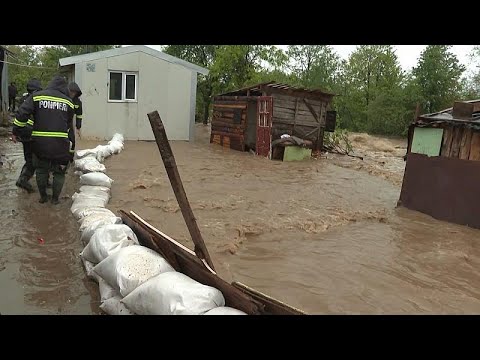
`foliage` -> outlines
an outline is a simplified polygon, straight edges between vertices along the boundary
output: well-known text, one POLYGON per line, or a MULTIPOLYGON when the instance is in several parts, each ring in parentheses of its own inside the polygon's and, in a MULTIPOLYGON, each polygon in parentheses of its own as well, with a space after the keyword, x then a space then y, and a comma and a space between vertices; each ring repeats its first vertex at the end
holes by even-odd
MULTIPOLYGON (((330 45, 289 45, 285 51, 275 46, 267 45, 168 45, 162 50, 169 54, 206 68, 210 71, 207 76, 199 75, 197 86, 197 120, 207 123, 210 115, 213 96, 258 83, 275 81, 308 88, 319 88, 337 94, 332 105, 337 111, 337 128, 386 135, 405 135, 408 127, 414 117, 415 109, 419 103, 421 113, 437 111, 452 106, 454 100, 480 98, 480 71, 464 77, 465 68, 451 51, 451 46, 441 45, 428 45, 422 53, 416 66, 409 72, 402 71, 393 45, 359 45, 347 59, 341 59, 330 45)), ((39 67, 22 67, 14 65, 9 66, 10 80, 16 82, 20 94, 25 91, 28 78, 37 77, 45 85, 58 70, 58 59, 65 57, 112 48, 116 45, 56 45, 43 47, 35 46, 8 46, 16 55, 12 62, 39 67)), ((326 141, 335 143, 341 139, 347 139, 339 129, 336 133, 326 135, 326 141)), ((471 55, 472 61, 480 64, 480 47, 476 46, 471 55)))

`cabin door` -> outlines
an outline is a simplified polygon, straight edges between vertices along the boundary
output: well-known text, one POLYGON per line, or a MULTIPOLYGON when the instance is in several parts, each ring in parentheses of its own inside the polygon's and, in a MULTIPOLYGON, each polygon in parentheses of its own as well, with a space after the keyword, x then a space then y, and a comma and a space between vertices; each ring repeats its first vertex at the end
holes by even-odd
POLYGON ((257 100, 257 117, 256 140, 256 154, 262 156, 266 157, 271 158, 271 133, 272 125, 273 103, 273 98, 270 96, 260 96, 257 100))

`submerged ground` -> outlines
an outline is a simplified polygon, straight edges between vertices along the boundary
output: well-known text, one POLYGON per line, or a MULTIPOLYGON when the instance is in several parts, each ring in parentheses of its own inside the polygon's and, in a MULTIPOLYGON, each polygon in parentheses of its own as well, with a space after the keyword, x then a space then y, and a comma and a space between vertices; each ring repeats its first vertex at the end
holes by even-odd
MULTIPOLYGON (((378 138, 356 133, 351 138, 356 154, 364 156, 364 160, 326 153, 321 159, 292 163, 271 161, 245 153, 227 150, 208 143, 208 127, 198 125, 195 143, 173 142, 172 146, 187 194, 218 272, 226 280, 237 280, 310 313, 321 314, 441 313, 458 314, 480 312, 480 277, 477 269, 480 261, 480 231, 435 220, 428 216, 404 209, 396 209, 404 167, 405 141, 378 138)), ((98 313, 98 295, 95 285, 86 279, 78 255, 81 247, 78 237, 78 226, 69 211, 70 201, 67 197, 58 208, 37 204, 37 194, 29 195, 15 188, 15 180, 22 165, 21 147, 0 138, 4 164, 0 169, 0 225, 0 313, 52 313, 85 314, 98 313), (40 244, 37 237, 43 237, 46 243, 40 244)), ((108 175, 114 179, 110 210, 132 210, 175 239, 193 247, 154 142, 126 142, 124 151, 106 161, 108 175)), ((71 174, 63 194, 70 197, 78 187, 77 180, 71 174)), ((96 143, 82 142, 80 148, 92 147, 96 143)))

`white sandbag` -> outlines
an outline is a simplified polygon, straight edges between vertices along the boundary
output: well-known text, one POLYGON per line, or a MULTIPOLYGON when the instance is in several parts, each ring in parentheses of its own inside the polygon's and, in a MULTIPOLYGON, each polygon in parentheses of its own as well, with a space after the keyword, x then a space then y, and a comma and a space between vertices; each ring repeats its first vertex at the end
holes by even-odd
POLYGON ((121 143, 125 142, 124 141, 124 138, 122 134, 116 133, 112 136, 112 138, 108 143, 110 144, 112 142, 117 141, 121 143))
POLYGON ((91 215, 96 214, 102 214, 106 216, 114 217, 116 216, 111 210, 101 207, 98 207, 94 208, 87 208, 83 210, 77 211, 77 215, 76 217, 81 225, 81 222, 82 224, 84 218, 91 215))
POLYGON ((106 171, 106 167, 97 160, 97 158, 91 157, 89 156, 84 158, 75 160, 74 163, 74 167, 75 169, 83 172, 84 173, 95 172, 104 172, 106 171))
POLYGON ((95 264, 92 263, 84 259, 82 259, 82 263, 85 269, 85 270, 87 277, 97 282, 101 279, 97 274, 93 271, 95 264))
POLYGON ((248 315, 245 313, 237 309, 229 307, 217 307, 205 313, 204 315, 248 315))
POLYGON ((96 158, 99 162, 103 162, 107 157, 111 156, 113 152, 112 151, 111 147, 108 145, 99 145, 94 149, 96 152, 96 158))
POLYGON ((169 265, 165 259, 156 252, 148 248, 138 245, 133 245, 121 249, 108 257, 95 266, 94 271, 102 278, 118 291, 123 296, 127 295, 140 285, 149 279, 157 275, 167 272, 174 272, 175 270, 169 265))
MULTIPOLYGON (((85 246, 87 245, 95 231, 100 227, 107 225, 116 224, 121 224, 122 222, 121 218, 119 217, 106 217, 91 223, 82 230, 81 238, 80 239, 85 246)), ((86 217, 84 220, 85 221, 86 217)))
POLYGON ((95 192, 91 191, 89 192, 83 192, 77 193, 77 192, 72 195, 72 199, 74 202, 78 200, 91 199, 95 199, 99 198, 103 200, 104 202, 104 206, 106 206, 110 198, 110 194, 102 191, 98 191, 94 193, 95 192))
POLYGON ((204 285, 179 272, 167 272, 154 277, 138 287, 124 298, 122 301, 129 309, 139 315, 201 315, 215 308, 220 307, 225 305, 225 300, 222 293, 217 289, 210 286, 204 285))
POLYGON ((99 172, 91 172, 80 176, 80 183, 83 185, 102 186, 110 188, 113 182, 113 180, 103 173, 99 172))
POLYGON ((121 298, 120 296, 116 296, 111 298, 104 301, 99 307, 100 309, 109 315, 135 315, 135 314, 125 307, 126 306, 120 302, 121 298))
POLYGON ((96 197, 105 198, 107 202, 107 204, 111 197, 109 192, 102 191, 103 187, 89 186, 89 188, 88 190, 80 191, 79 194, 83 196, 85 196, 92 197, 92 196, 96 197), (98 189, 96 188, 100 188, 100 190, 98 189))
POLYGON ((117 154, 121 152, 123 150, 124 146, 122 142, 116 141, 111 141, 108 146, 113 154, 117 154))
POLYGON ((92 156, 96 157, 97 153, 96 154, 96 150, 92 149, 82 149, 84 150, 79 150, 75 151, 75 156, 74 154, 75 159, 79 159, 84 158, 88 156, 92 156))
POLYGON ((106 204, 105 200, 99 197, 85 197, 80 199, 76 199, 72 204, 70 209, 72 213, 76 219, 80 219, 81 218, 81 214, 85 212, 87 210, 95 208, 104 208, 106 204))
POLYGON ((90 214, 90 215, 83 218, 80 223, 81 223, 78 231, 83 232, 92 225, 94 224, 101 223, 101 225, 97 226, 95 230, 99 227, 104 225, 115 224, 121 224, 121 218, 118 217, 114 215, 113 218, 110 214, 106 213, 93 213, 95 214, 90 214))
POLYGON ((107 300, 111 298, 116 296, 120 296, 120 294, 104 280, 102 278, 98 277, 99 291, 100 295, 100 299, 102 303, 107 300))
POLYGON ((125 247, 139 244, 136 235, 127 225, 121 224, 115 224, 113 225, 108 225, 97 228, 93 234, 89 242, 81 253, 80 255, 87 260, 97 264, 109 256, 125 247))
POLYGON ((108 193, 109 195, 111 191, 110 188, 102 186, 96 186, 86 185, 82 185, 79 190, 80 193, 85 192, 89 193, 90 192, 95 192, 102 191, 108 193))

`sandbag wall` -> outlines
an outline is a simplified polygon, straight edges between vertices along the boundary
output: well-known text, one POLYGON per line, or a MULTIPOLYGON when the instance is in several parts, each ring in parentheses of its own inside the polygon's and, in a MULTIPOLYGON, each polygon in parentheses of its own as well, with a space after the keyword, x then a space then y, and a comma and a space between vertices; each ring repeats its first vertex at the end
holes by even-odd
POLYGON ((114 315, 246 315, 242 311, 225 306, 225 300, 222 293, 217 289, 200 283, 177 271, 158 253, 146 247, 140 245, 134 232, 117 216, 106 207, 111 196, 111 187, 114 180, 108 177, 103 162, 106 158, 123 150, 124 140, 122 135, 116 133, 107 145, 100 145, 93 149, 77 150, 75 156, 75 170, 80 179, 81 188, 72 197, 71 212, 80 224, 81 241, 85 247, 80 255, 88 277, 98 282, 101 301, 100 307, 106 314, 114 315))

